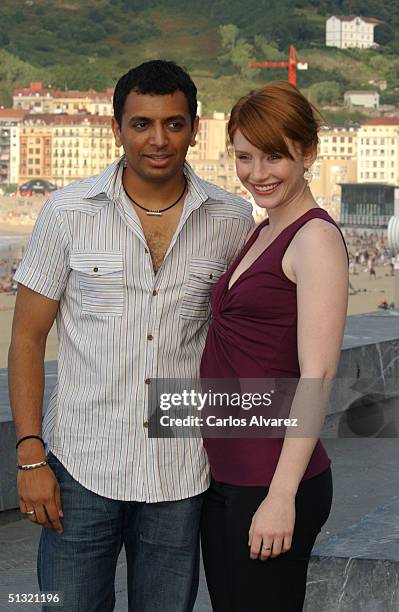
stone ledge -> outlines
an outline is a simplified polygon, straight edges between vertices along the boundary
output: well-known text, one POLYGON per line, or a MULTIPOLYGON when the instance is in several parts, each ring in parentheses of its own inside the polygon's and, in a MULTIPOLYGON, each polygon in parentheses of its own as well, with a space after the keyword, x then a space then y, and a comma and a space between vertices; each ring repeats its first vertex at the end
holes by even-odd
POLYGON ((351 558, 323 557, 313 556, 309 567, 306 598, 303 612, 357 612, 399 612, 399 586, 398 581, 399 563, 391 561, 351 558))
POLYGON ((399 608, 399 496, 395 496, 387 503, 365 516, 357 523, 315 546, 309 569, 305 612, 389 612, 397 612, 399 608))

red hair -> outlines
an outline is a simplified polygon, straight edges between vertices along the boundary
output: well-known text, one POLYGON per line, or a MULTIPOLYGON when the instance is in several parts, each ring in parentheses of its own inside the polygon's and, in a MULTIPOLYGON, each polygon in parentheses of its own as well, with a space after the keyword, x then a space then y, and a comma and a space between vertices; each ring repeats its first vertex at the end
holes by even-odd
POLYGON ((235 132, 239 130, 250 143, 267 154, 278 153, 286 157, 293 159, 286 142, 285 137, 299 144, 303 153, 316 148, 318 144, 318 132, 321 116, 319 112, 299 91, 296 87, 285 81, 273 81, 258 90, 251 92, 239 100, 233 107, 228 125, 229 141, 232 145, 235 132))

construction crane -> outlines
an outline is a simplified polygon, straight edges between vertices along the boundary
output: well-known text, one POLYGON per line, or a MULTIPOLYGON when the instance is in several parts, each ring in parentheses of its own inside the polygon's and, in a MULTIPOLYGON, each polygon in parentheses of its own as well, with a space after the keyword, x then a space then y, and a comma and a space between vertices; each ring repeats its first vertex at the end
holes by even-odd
POLYGON ((288 61, 274 62, 269 61, 257 62, 253 62, 249 65, 253 68, 264 68, 262 67, 271 68, 288 68, 288 80, 292 85, 297 86, 297 81, 296 70, 308 70, 308 64, 297 60, 295 47, 292 44, 290 47, 289 57, 288 61))

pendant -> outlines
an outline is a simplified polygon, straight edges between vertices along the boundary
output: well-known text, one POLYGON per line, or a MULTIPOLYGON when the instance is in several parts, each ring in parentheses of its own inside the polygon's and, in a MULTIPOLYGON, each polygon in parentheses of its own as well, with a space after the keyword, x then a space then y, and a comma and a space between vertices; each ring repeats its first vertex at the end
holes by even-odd
POLYGON ((146 210, 146 215, 151 216, 162 216, 162 212, 154 210, 148 210, 147 212, 146 210))

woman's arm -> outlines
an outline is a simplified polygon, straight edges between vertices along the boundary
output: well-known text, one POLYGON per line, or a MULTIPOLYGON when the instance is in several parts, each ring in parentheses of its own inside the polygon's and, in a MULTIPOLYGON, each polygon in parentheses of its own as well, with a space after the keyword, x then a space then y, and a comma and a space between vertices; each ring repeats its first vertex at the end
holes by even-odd
POLYGON ((260 558, 265 559, 289 550, 295 521, 295 495, 314 449, 324 417, 323 408, 328 400, 330 382, 335 376, 339 360, 346 316, 348 288, 348 266, 346 252, 340 232, 331 224, 318 218, 309 222, 297 233, 286 254, 285 258, 297 284, 298 328, 298 354, 301 376, 289 416, 296 414, 301 421, 301 415, 309 417, 309 409, 313 409, 314 431, 318 433, 312 437, 285 437, 278 464, 266 498, 254 515, 249 534, 249 543, 251 547, 251 558, 257 558, 262 544, 268 548, 272 546, 273 551, 262 549, 260 558))

